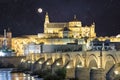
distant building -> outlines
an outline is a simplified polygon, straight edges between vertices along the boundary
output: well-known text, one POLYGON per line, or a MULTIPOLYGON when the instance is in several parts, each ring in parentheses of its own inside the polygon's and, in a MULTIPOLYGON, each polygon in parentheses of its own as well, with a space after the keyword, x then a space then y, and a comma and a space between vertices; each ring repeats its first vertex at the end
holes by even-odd
POLYGON ((4 29, 4 36, 1 36, 0 41, 0 56, 15 56, 16 55, 13 49, 11 49, 11 44, 12 34, 8 28, 8 31, 6 33, 6 29, 4 29))
MULTIPOLYGON (((50 22, 49 16, 47 12, 45 16, 44 29, 44 33, 38 33, 38 35, 24 35, 20 37, 16 37, 12 38, 12 33, 9 31, 8 30, 6 38, 7 42, 7 46, 10 47, 15 50, 17 54, 16 54, 17 56, 21 55, 25 55, 31 53, 53 52, 64 51, 68 51, 68 50, 72 51, 89 50, 99 50, 97 49, 103 45, 97 45, 99 44, 95 45, 95 42, 92 46, 91 42, 95 39, 97 38, 100 42, 105 42, 103 41, 109 40, 111 44, 108 45, 105 44, 105 50, 107 47, 107 49, 115 45, 112 45, 112 43, 120 42, 120 38, 119 35, 115 36, 107 37, 97 37, 96 34, 95 29, 95 25, 94 21, 90 26, 83 26, 81 21, 79 21, 74 15, 74 19, 72 21, 66 22, 50 22), (71 49, 67 48, 69 47, 73 48, 71 49), (61 46, 62 48, 59 47, 61 46)), ((2 45, 4 37, 0 37, 0 46, 2 45)), ((116 44, 115 47, 116 49, 116 44)), ((117 48, 119 48, 118 46, 117 48)))
POLYGON ((48 13, 46 13, 44 26, 44 36, 41 36, 43 33, 41 35, 39 32, 38 36, 39 34, 39 37, 44 38, 58 37, 59 38, 80 38, 84 37, 95 38, 96 37, 95 28, 95 23, 94 23, 90 26, 82 26, 82 22, 78 20, 77 19, 75 15, 74 18, 72 21, 68 22, 50 22, 49 19, 48 13))

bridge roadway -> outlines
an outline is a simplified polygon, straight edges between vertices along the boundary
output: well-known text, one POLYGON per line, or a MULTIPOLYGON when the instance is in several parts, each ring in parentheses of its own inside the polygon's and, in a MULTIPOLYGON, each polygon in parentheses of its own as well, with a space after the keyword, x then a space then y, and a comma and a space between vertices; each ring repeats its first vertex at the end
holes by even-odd
POLYGON ((64 52, 50 53, 32 54, 32 53, 25 58, 27 59, 22 59, 21 62, 22 63, 24 64, 24 67, 30 67, 29 63, 30 64, 32 65, 32 70, 36 71, 37 70, 41 69, 42 70, 48 69, 52 69, 52 73, 53 72, 57 69, 61 67, 65 67, 67 70, 66 77, 69 78, 75 78, 75 77, 79 79, 80 80, 109 80, 113 80, 119 75, 120 71, 120 64, 119 66, 120 60, 120 51, 110 50, 112 51, 89 51, 73 52, 64 52))

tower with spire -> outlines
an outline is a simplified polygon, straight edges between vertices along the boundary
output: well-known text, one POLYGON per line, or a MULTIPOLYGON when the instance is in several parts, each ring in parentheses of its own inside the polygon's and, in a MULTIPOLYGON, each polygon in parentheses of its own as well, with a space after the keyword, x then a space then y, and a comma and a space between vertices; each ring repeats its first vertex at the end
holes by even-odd
POLYGON ((4 33, 3 44, 2 48, 5 48, 3 49, 7 48, 7 40, 6 33, 6 29, 4 29, 4 33))
POLYGON ((4 31, 4 35, 3 44, 3 48, 11 48, 11 45, 12 33, 10 30, 10 28, 8 28, 7 32, 5 28, 4 31))
POLYGON ((11 28, 8 28, 6 36, 7 36, 7 44, 8 42, 7 47, 10 48, 11 48, 11 43, 12 37, 12 33, 10 29, 11 28))
POLYGON ((47 33, 46 29, 47 27, 48 22, 49 24, 49 19, 48 12, 46 12, 44 25, 44 33, 47 33))

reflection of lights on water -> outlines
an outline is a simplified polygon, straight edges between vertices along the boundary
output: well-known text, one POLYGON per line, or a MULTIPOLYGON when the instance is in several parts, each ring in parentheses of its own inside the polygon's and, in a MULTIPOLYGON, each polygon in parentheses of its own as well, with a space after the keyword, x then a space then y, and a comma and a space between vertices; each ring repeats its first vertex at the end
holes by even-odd
POLYGON ((32 76, 32 80, 35 80, 34 76, 33 78, 32 76))
POLYGON ((15 80, 19 80, 19 77, 16 77, 15 80))
POLYGON ((25 76, 27 75, 23 73, 23 76, 25 76))
POLYGON ((10 71, 5 71, 1 69, 0 72, 0 80, 37 80, 32 76, 29 75, 31 74, 18 73, 10 73, 10 71))
POLYGON ((0 56, 5 56, 5 53, 1 51, 0 52, 0 56))
POLYGON ((29 75, 31 74, 25 74, 23 77, 25 78, 22 80, 34 80, 36 79, 32 76, 29 75))
POLYGON ((119 74, 119 71, 114 71, 114 72, 116 75, 119 74))

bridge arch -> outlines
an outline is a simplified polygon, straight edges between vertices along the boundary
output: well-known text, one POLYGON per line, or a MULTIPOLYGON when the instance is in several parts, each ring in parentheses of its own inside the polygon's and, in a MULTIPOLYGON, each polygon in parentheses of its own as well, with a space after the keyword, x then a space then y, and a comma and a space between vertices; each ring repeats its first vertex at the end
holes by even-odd
POLYGON ((105 56, 105 64, 104 62, 105 65, 104 66, 106 74, 114 64, 117 63, 115 57, 111 54, 109 54, 105 56))
POLYGON ((114 64, 106 74, 106 76, 107 80, 120 80, 120 63, 115 63, 117 64, 114 64))
POLYGON ((70 61, 71 57, 70 58, 70 54, 67 53, 62 56, 63 64, 63 65, 69 61, 70 61))
POLYGON ((54 63, 50 66, 55 69, 56 69, 64 66, 63 65, 62 57, 58 58, 53 62, 54 63))
POLYGON ((98 68, 98 64, 96 63, 98 63, 98 59, 96 55, 94 54, 92 54, 88 57, 87 62, 87 66, 90 68, 98 68))
POLYGON ((74 64, 75 62, 74 66, 77 67, 83 67, 84 65, 83 59, 81 55, 80 54, 76 54, 78 55, 75 55, 75 57, 74 61, 75 59, 74 64))
POLYGON ((41 64, 45 61, 45 57, 41 57, 33 64, 39 64, 37 63, 41 64))

